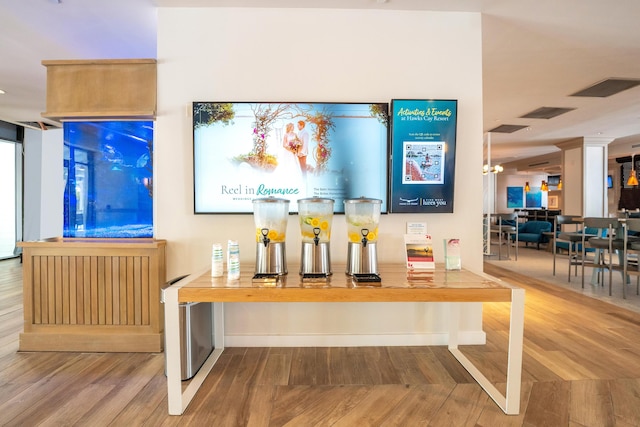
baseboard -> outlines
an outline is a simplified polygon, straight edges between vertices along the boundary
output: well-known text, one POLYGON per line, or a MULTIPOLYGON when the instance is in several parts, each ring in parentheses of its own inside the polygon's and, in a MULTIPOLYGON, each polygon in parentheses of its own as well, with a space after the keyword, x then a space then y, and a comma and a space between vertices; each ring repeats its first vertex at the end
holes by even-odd
MULTIPOLYGON (((290 335, 225 335, 225 347, 347 347, 370 346, 432 346, 448 344, 448 333, 432 333, 430 334, 394 334, 372 335, 336 334, 290 335)), ((486 334, 482 331, 462 331, 459 336, 459 345, 486 345, 486 334)))

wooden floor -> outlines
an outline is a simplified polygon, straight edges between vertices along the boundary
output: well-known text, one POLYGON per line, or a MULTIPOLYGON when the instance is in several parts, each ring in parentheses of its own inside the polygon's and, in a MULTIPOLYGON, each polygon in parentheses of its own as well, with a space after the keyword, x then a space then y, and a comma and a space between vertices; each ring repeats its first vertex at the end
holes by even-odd
MULTIPOLYGON (((221 426, 368 426, 395 425, 406 426, 640 426, 640 315, 488 264, 484 271, 526 288, 525 345, 521 415, 505 416, 444 347, 276 348, 227 348, 183 416, 168 416, 163 354, 17 353, 18 335, 22 327, 21 264, 16 260, 0 261, 0 426, 170 426, 174 425, 221 426)), ((465 354, 482 368, 489 378, 503 384, 505 377, 508 304, 494 303, 484 305, 487 346, 465 346, 465 354)))

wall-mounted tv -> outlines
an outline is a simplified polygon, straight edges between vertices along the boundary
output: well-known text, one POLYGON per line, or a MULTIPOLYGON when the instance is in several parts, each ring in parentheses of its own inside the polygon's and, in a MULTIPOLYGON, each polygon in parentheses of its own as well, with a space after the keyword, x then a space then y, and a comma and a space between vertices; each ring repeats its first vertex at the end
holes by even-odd
POLYGON ((554 186, 554 187, 559 185, 561 177, 560 175, 549 175, 547 178, 547 184, 550 186, 554 186))
POLYGON ((297 212, 297 199, 312 197, 331 198, 335 200, 334 209, 336 213, 344 212, 343 199, 360 197, 377 198, 383 201, 381 211, 387 212, 389 141, 388 103, 306 103, 232 102, 193 102, 194 185, 194 213, 199 214, 226 213, 253 213, 252 199, 271 196, 290 199, 290 212, 297 212))

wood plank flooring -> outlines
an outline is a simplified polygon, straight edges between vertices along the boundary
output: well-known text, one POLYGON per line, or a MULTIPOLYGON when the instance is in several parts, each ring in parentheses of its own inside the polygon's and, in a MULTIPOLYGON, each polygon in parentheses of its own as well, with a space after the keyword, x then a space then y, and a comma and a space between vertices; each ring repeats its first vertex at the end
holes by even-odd
MULTIPOLYGON (((275 348, 227 348, 183 416, 168 416, 163 354, 47 353, 18 353, 18 335, 22 327, 21 265, 18 260, 0 260, 0 426, 405 426, 640 426, 640 314, 636 313, 485 263, 485 271, 526 289, 525 342, 521 415, 505 416, 444 347, 275 348)), ((465 346, 462 351, 504 389, 508 316, 508 304, 484 304, 487 346, 465 346)))

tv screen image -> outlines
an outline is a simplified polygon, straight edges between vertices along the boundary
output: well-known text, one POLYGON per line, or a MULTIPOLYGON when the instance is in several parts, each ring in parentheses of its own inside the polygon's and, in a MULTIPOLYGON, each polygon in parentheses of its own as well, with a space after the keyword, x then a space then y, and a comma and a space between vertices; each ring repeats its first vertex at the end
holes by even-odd
POLYGON ((297 212, 297 199, 312 197, 330 198, 335 200, 334 209, 338 214, 344 212, 343 199, 362 197, 381 199, 383 213, 387 208, 387 177, 389 153, 388 103, 273 103, 251 102, 193 102, 194 210, 196 214, 225 213, 253 213, 252 199, 270 197, 290 199, 290 212, 297 212))

